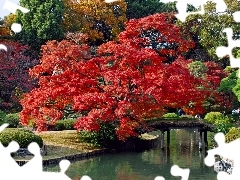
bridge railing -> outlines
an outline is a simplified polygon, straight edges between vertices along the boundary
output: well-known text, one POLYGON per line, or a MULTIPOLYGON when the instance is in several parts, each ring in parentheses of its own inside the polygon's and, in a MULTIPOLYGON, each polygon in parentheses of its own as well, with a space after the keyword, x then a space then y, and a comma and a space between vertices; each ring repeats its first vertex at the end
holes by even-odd
POLYGON ((146 124, 147 128, 151 129, 152 132, 152 129, 160 130, 175 129, 198 129, 206 131, 213 131, 213 125, 206 123, 203 119, 199 118, 157 118, 150 120, 146 120, 146 124))

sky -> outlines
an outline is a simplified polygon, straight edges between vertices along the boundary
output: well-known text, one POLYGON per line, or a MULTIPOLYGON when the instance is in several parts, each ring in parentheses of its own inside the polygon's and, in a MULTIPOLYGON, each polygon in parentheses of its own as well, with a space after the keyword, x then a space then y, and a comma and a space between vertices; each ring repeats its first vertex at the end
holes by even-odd
MULTIPOLYGON (((3 7, 5 3, 7 0, 2 0, 0 0, 0 17, 2 18, 10 13, 8 10, 3 9, 3 7)), ((200 2, 202 1, 192 0, 188 0, 189 3, 195 5, 199 5, 199 1, 200 2)), ((173 2, 176 0, 160 0, 160 1, 165 3, 168 2, 173 2)), ((8 0, 9 1, 14 3, 19 4, 19 0, 8 0)), ((182 0, 185 1, 187 0, 182 0)))

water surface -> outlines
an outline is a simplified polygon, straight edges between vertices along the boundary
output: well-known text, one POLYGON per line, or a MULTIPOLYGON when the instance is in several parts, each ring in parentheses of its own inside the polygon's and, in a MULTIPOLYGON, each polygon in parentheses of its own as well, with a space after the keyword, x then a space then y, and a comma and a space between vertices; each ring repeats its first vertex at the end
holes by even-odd
MULTIPOLYGON (((157 176, 163 176, 167 180, 181 180, 181 177, 174 177, 170 174, 170 170, 172 165, 177 165, 182 168, 190 168, 190 173, 189 180, 216 180, 216 174, 213 169, 213 167, 207 167, 204 163, 204 159, 206 154, 205 151, 199 153, 196 139, 196 135, 193 130, 171 130, 171 143, 169 152, 168 150, 163 151, 158 146, 157 148, 141 152, 127 152, 115 153, 103 155, 85 160, 77 161, 72 163, 66 174, 73 179, 79 179, 84 175, 88 175, 94 180, 153 180, 157 176)), ((59 171, 58 167, 54 166, 45 168, 45 170, 50 171, 59 171)))

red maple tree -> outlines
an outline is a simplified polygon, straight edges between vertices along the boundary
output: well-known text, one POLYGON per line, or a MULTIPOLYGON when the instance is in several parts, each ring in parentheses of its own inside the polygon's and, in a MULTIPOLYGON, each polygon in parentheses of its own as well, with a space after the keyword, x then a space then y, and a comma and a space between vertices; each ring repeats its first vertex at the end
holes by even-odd
POLYGON ((76 130, 98 131, 101 123, 114 122, 116 134, 121 141, 131 136, 137 136, 136 128, 143 124, 146 118, 160 117, 164 112, 162 107, 180 107, 185 105, 192 101, 202 102, 205 98, 205 90, 199 89, 201 81, 191 75, 187 66, 188 62, 181 55, 194 45, 192 41, 183 38, 180 29, 167 21, 167 17, 163 14, 156 14, 151 16, 137 20, 130 20, 126 25, 126 30, 119 35, 119 42, 111 41, 99 46, 97 56, 91 58, 88 45, 82 44, 77 44, 69 40, 64 40, 60 42, 55 41, 51 41, 42 47, 42 53, 41 64, 34 67, 30 72, 31 76, 39 78, 39 87, 27 94, 21 102, 23 107, 20 117, 23 125, 28 125, 30 120, 34 120, 38 130, 46 130, 49 124, 53 124, 59 119, 63 117, 63 111, 65 107, 71 105, 74 111, 81 112, 85 112, 83 116, 79 118, 75 124, 76 130))
POLYGON ((28 47, 23 45, 19 43, 8 40, 0 40, 0 44, 4 44, 7 48, 7 52, 3 50, 0 50, 0 80, 1 84, 0 89, 0 99, 1 97, 0 109, 6 111, 20 111, 21 107, 19 101, 21 97, 21 94, 27 92, 31 91, 35 87, 36 87, 33 81, 31 81, 29 74, 29 69, 39 63, 36 59, 32 59, 27 53, 29 49, 28 47))
POLYGON ((212 91, 212 93, 210 97, 214 100, 213 101, 211 105, 213 107, 212 111, 223 111, 227 109, 231 109, 231 102, 227 95, 223 92, 219 92, 218 89, 220 85, 221 80, 229 75, 216 63, 212 62, 205 62, 205 64, 208 69, 206 78, 209 83, 209 87, 211 87, 212 91))
POLYGON ((194 115, 199 114, 203 114, 210 111, 222 111, 231 108, 231 103, 224 93, 218 91, 218 89, 220 85, 221 80, 226 77, 227 77, 227 73, 216 63, 208 61, 203 63, 206 67, 207 69, 205 76, 202 77, 204 78, 200 78, 201 80, 201 86, 205 88, 205 95, 206 97, 204 101, 200 101, 198 102, 192 103, 192 106, 186 106, 183 108, 186 113, 194 115))

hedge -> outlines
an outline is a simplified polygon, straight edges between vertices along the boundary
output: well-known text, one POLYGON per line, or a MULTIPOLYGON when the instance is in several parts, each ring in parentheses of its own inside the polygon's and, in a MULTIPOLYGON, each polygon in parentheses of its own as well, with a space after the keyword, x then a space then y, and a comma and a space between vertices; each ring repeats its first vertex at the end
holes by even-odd
POLYGON ((74 129, 74 124, 76 121, 76 119, 66 119, 64 120, 58 120, 53 126, 49 127, 49 130, 55 131, 70 130, 74 130, 75 128, 74 129))
POLYGON ((37 135, 36 135, 31 131, 25 129, 7 128, 1 132, 0 135, 0 141, 5 147, 8 146, 11 141, 15 141, 19 144, 20 148, 27 148, 28 146, 31 142, 36 142, 41 148, 43 145, 43 141, 41 137, 37 135))

